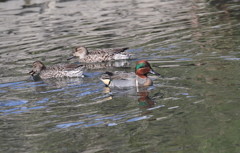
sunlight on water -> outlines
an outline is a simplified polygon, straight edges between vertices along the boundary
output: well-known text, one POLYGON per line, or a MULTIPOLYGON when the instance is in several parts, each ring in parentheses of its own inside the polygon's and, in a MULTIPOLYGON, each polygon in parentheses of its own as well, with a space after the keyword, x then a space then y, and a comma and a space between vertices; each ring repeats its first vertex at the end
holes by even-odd
POLYGON ((190 1, 174 0, 170 1, 142 0, 138 1, 94 0, 71 1, 61 0, 10 0, 0 1, 0 58, 0 111, 1 129, 0 152, 82 152, 86 153, 95 152, 207 152, 240 152, 238 135, 239 123, 239 51, 239 12, 240 6, 239 1, 228 1, 223 4, 215 0, 194 0, 190 1), (40 60, 48 66, 61 63, 79 63, 77 59, 67 60, 76 46, 85 46, 90 49, 128 47, 127 52, 134 55, 134 59, 130 60, 113 62, 85 64, 86 69, 84 78, 57 78, 34 81, 29 75, 33 61, 40 60), (160 73, 162 77, 151 76, 155 84, 147 89, 142 89, 133 87, 125 89, 107 88, 98 78, 106 71, 134 71, 135 62, 142 59, 148 60, 154 70, 160 73))

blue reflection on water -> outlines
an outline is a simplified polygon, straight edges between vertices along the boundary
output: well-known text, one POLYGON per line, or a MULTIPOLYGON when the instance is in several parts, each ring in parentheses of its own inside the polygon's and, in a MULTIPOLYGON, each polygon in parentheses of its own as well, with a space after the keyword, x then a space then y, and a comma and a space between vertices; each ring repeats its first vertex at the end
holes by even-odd
POLYGON ((153 116, 154 115, 151 115, 147 116, 142 116, 133 118, 126 121, 127 122, 133 122, 145 119, 147 119, 153 116))
POLYGON ((67 128, 72 126, 79 125, 85 123, 85 122, 80 121, 82 122, 68 123, 60 124, 55 127, 60 128, 67 128))
POLYGON ((240 58, 225 58, 225 60, 240 60, 240 58))
POLYGON ((152 110, 157 109, 163 107, 165 107, 165 105, 160 105, 158 106, 153 107, 151 108, 146 109, 148 110, 152 110))
MULTIPOLYGON (((4 113, 0 115, 2 115, 17 114, 27 112, 30 110, 41 109, 46 107, 44 106, 39 106, 27 107, 26 104, 30 101, 26 100, 21 100, 22 99, 18 100, 10 100, 0 101, 0 110, 1 108, 0 112, 4 113)), ((45 100, 47 100, 46 98, 45 100)))
POLYGON ((143 48, 142 47, 140 48, 129 49, 126 51, 131 52, 139 52, 143 51, 143 48))
POLYGON ((13 87, 13 89, 22 89, 31 87, 46 86, 48 85, 46 84, 42 81, 35 81, 33 82, 25 82, 16 86, 13 87))
POLYGON ((14 111, 16 112, 5 113, 1 115, 3 115, 16 114, 25 113, 29 111, 14 111))
POLYGON ((78 127, 88 127, 100 125, 105 123, 102 121, 100 122, 89 124, 83 125, 78 127))
POLYGON ((18 108, 13 108, 5 110, 0 110, 0 112, 9 112, 20 109, 18 108))
POLYGON ((190 58, 179 58, 181 59, 177 59, 175 60, 182 61, 192 61, 194 59, 190 58))
MULTIPOLYGON (((30 110, 41 109, 46 107, 44 106, 38 106, 30 107, 26 107, 22 106, 24 107, 17 107, 8 109, 0 110, 0 112, 4 113, 0 115, 2 115, 17 114, 27 112, 30 110)), ((15 105, 10 105, 13 106, 17 106, 15 105)), ((20 103, 17 104, 22 105, 20 103)), ((26 103, 21 103, 24 104, 26 103)), ((6 104, 5 106, 7 106, 6 104)))
POLYGON ((4 107, 9 106, 15 106, 24 104, 28 102, 27 100, 8 100, 6 101, 0 101, 0 106, 4 107))
POLYGON ((67 123, 56 125, 57 128, 68 128, 74 126, 76 126, 76 127, 74 128, 88 127, 90 127, 100 125, 105 123, 101 121, 101 122, 87 124, 84 124, 85 122, 79 121, 81 122, 67 123), (79 124, 83 124, 85 125, 81 125, 79 124), (77 126, 75 125, 79 125, 81 126, 77 126))
POLYGON ((45 82, 41 81, 35 82, 19 81, 21 82, 12 82, 8 83, 0 84, 0 88, 10 87, 12 89, 22 89, 32 87, 42 86, 46 86, 48 85, 43 83, 45 82))
POLYGON ((122 119, 126 116, 127 116, 127 114, 123 114, 121 115, 117 115, 105 117, 94 119, 97 120, 103 120, 110 119, 114 121, 122 119))
POLYGON ((108 123, 108 126, 115 126, 119 124, 116 123, 108 123))
POLYGON ((102 121, 96 123, 92 123, 86 124, 83 123, 87 123, 82 121, 81 121, 79 122, 65 123, 57 125, 55 126, 58 128, 68 128, 74 126, 75 126, 77 127, 75 128, 86 127, 90 127, 100 125, 105 123, 102 121), (76 126, 77 125, 80 125, 80 126, 76 126), (80 124, 83 124, 85 124, 83 125, 80 124))
POLYGON ((0 93, 6 93, 8 91, 2 90, 0 90, 0 93))
POLYGON ((81 93, 77 95, 76 96, 76 97, 80 97, 93 94, 93 93, 97 93, 101 92, 102 89, 95 89, 97 90, 92 90, 81 93))
POLYGON ((37 106, 28 108, 26 109, 30 110, 41 109, 47 107, 45 106, 37 106))
POLYGON ((49 101, 49 98, 43 98, 43 99, 36 102, 37 103, 45 103, 49 101))
POLYGON ((45 91, 39 92, 42 93, 51 93, 55 92, 64 91, 66 89, 63 88, 59 88, 61 89, 56 89, 45 91))
POLYGON ((25 83, 27 81, 22 81, 18 82, 14 82, 8 83, 0 84, 0 88, 6 87, 15 86, 19 84, 25 83))
POLYGON ((93 78, 100 75, 101 74, 103 73, 99 72, 84 72, 84 75, 89 78, 93 78))

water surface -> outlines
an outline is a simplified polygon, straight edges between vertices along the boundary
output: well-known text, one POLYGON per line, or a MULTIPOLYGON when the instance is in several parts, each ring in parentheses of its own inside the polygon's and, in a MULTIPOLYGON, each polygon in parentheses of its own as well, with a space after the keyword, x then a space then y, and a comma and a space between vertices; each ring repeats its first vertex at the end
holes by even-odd
POLYGON ((240 83, 239 78, 240 42, 239 1, 230 1, 224 4, 215 4, 215 1, 206 2, 202 0, 173 0, 169 1, 143 0, 138 1, 128 0, 121 1, 115 0, 74 0, 70 1, 62 0, 12 0, 0 2, 0 93, 1 97, 0 102, 0 152, 10 153, 29 152, 81 152, 85 153, 130 152, 157 152, 192 152, 202 153, 223 152, 240 152, 239 127, 239 91, 240 83), (34 61, 41 60, 47 65, 51 65, 59 63, 70 63, 66 59, 71 53, 73 48, 80 45, 92 48, 129 47, 128 53, 135 54, 136 59, 129 61, 131 68, 110 68, 89 70, 85 74, 89 77, 81 78, 55 79, 32 81, 28 74, 34 61), (100 74, 106 70, 117 71, 130 71, 134 69, 135 60, 147 59, 156 71, 162 74, 165 78, 156 78, 153 86, 146 89, 131 88, 123 90, 106 88, 99 79, 100 74))

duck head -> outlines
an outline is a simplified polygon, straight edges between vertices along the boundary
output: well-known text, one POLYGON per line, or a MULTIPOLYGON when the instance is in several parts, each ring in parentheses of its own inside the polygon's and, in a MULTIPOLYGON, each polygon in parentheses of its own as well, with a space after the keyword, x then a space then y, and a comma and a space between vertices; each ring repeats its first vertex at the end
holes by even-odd
POLYGON ((88 53, 88 51, 86 47, 80 46, 81 47, 76 47, 73 52, 73 56, 69 57, 68 60, 69 60, 75 57, 79 57, 81 59, 85 57, 88 53))
POLYGON ((142 78, 147 78, 147 74, 150 73, 155 74, 153 75, 161 76, 161 75, 153 70, 150 65, 148 61, 144 60, 139 60, 141 61, 137 61, 136 64, 135 71, 136 75, 137 75, 142 78))
POLYGON ((46 69, 45 65, 40 61, 35 61, 33 64, 33 69, 28 73, 31 74, 32 76, 39 75, 42 70, 46 69))

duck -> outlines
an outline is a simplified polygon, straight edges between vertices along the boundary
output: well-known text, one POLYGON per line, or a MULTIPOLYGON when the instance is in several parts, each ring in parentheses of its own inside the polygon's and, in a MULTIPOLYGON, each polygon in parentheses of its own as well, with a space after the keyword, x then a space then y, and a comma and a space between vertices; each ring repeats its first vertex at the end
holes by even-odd
POLYGON ((112 61, 97 63, 81 63, 84 67, 85 65, 86 70, 97 70, 104 71, 105 73, 106 69, 110 70, 108 69, 119 68, 130 68, 130 62, 126 60, 118 60, 116 61, 112 61))
POLYGON ((33 69, 28 73, 34 78, 39 77, 42 79, 56 78, 67 77, 84 77, 83 72, 84 66, 79 64, 59 64, 48 67, 47 67, 40 61, 36 61, 32 63, 33 69))
POLYGON ((127 47, 123 48, 114 48, 102 49, 98 49, 90 51, 85 47, 81 46, 80 47, 76 47, 73 52, 73 56, 69 57, 68 60, 73 59, 71 58, 77 57, 79 58, 79 62, 89 63, 102 62, 117 60, 122 60, 131 59, 132 57, 132 55, 126 52, 125 51, 130 48, 127 47))
POLYGON ((148 77, 149 72, 150 73, 160 77, 161 75, 153 70, 149 62, 145 60, 136 61, 135 72, 131 72, 129 73, 121 71, 109 72, 104 72, 100 78, 100 80, 108 87, 120 87, 118 88, 130 87, 134 86, 138 87, 140 86, 145 87, 153 85, 153 81, 148 77))

